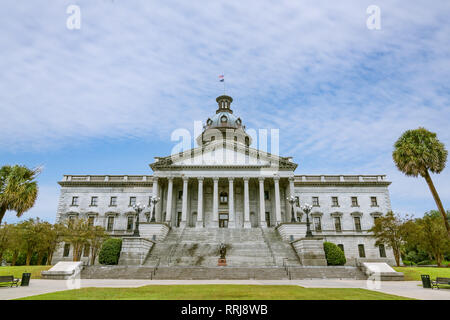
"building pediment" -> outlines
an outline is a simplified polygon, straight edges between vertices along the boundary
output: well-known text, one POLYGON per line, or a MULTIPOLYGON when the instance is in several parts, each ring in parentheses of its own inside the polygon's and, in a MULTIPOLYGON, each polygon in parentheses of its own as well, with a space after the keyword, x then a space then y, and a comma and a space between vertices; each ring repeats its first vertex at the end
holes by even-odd
POLYGON ((297 166, 289 157, 282 157, 275 155, 256 149, 248 147, 242 144, 228 143, 223 143, 223 141, 217 141, 204 146, 192 149, 165 157, 158 157, 156 162, 149 165, 153 170, 158 169, 172 169, 199 167, 248 167, 275 168, 290 170, 295 170, 297 166))

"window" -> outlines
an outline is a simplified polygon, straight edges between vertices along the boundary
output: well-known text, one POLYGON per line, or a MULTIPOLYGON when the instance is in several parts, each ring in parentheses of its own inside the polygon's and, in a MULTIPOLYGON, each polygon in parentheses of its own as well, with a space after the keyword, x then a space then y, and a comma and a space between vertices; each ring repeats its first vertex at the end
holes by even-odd
POLYGON ((357 197, 351 197, 352 207, 358 207, 358 201, 357 197))
POLYGON ((83 257, 89 257, 90 250, 90 246, 91 245, 87 244, 84 246, 83 253, 83 257))
POLYGON ((379 217, 380 216, 375 216, 373 217, 374 219, 374 224, 376 224, 376 222, 379 217))
POLYGON ((63 258, 64 257, 68 257, 70 252, 70 244, 68 243, 67 242, 64 246, 63 258))
POLYGON ((113 216, 109 216, 107 222, 107 231, 113 231, 114 223, 114 218, 113 216))
POLYGON ((183 196, 183 191, 179 191, 178 194, 178 200, 182 200, 183 196))
POLYGON ((110 206, 117 206, 117 198, 116 196, 112 196, 110 199, 110 206))
POLYGON ((322 231, 321 224, 321 218, 319 217, 314 217, 314 222, 315 230, 316 232, 320 232, 322 231))
POLYGON ((88 226, 91 227, 94 225, 94 216, 89 216, 88 219, 88 226))
POLYGON ((360 217, 354 217, 355 229, 356 231, 360 232, 361 230, 361 222, 360 217))
POLYGON ((342 231, 341 224, 341 218, 339 217, 334 217, 335 229, 337 232, 341 232, 342 231))
POLYGON ((72 204, 70 205, 74 206, 78 206, 78 202, 79 198, 78 196, 73 196, 72 199, 72 204))
POLYGON ((386 253, 384 244, 380 244, 379 247, 379 251, 381 259, 382 258, 386 258, 386 253))
POLYGON ((91 196, 91 206, 97 206, 98 204, 98 198, 97 196, 93 196, 92 198, 91 196))
POLYGON ((371 197, 371 206, 374 207, 378 207, 377 198, 378 197, 371 197))
POLYGON ((319 205, 319 197, 312 197, 312 202, 313 206, 314 206, 318 207, 319 205))
POLYGON ((332 206, 336 207, 339 206, 338 197, 332 197, 332 206))
POLYGON ((363 244, 359 244, 358 246, 359 256, 361 258, 365 258, 365 253, 364 246, 363 244))
POLYGON ((269 191, 264 191, 264 199, 266 200, 270 200, 269 193, 269 191))
POLYGON ((133 229, 133 216, 128 216, 127 221, 127 231, 132 231, 133 229))
POLYGON ((129 204, 129 206, 134 206, 136 203, 136 197, 130 197, 129 204))
POLYGON ((221 194, 220 192, 220 203, 224 204, 228 203, 228 194, 226 192, 222 192, 221 194))
POLYGON ((336 245, 344 252, 346 252, 344 250, 344 246, 345 245, 341 244, 336 245))
POLYGON ((69 216, 69 220, 68 225, 70 229, 72 227, 75 220, 75 216, 74 215, 70 215, 72 216, 69 216))

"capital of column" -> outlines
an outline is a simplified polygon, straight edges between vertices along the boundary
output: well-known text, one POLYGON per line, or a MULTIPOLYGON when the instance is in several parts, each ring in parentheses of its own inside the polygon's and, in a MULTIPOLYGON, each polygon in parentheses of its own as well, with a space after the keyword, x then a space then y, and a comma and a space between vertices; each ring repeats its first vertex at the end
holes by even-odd
POLYGON ((204 177, 197 177, 197 179, 199 182, 203 182, 204 181, 204 177))
POLYGON ((214 182, 218 181, 219 179, 219 177, 214 177, 212 178, 214 182))
POLYGON ((231 184, 234 180, 234 177, 228 177, 228 180, 231 184))
POLYGON ((168 181, 171 181, 172 182, 174 178, 171 176, 169 176, 167 177, 168 181))
POLYGON ((248 177, 243 177, 243 180, 246 182, 248 182, 250 178, 248 177))
POLYGON ((158 182, 159 178, 160 177, 155 176, 154 178, 153 176, 153 182, 158 182))
POLYGON ((189 180, 189 177, 183 176, 182 177, 183 182, 185 182, 189 180))
POLYGON ((294 182, 294 177, 293 176, 288 178, 289 180, 289 182, 294 182))
POLYGON ((280 180, 280 176, 278 175, 274 175, 273 179, 275 180, 273 181, 279 181, 280 180))
POLYGON ((265 178, 264 177, 260 177, 258 178, 259 182, 264 182, 265 178))

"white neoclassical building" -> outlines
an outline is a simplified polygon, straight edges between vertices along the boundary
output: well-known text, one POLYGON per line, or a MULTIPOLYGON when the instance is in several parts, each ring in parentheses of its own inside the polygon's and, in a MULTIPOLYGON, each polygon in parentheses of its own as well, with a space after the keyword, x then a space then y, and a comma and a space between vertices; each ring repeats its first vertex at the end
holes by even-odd
MULTIPOLYGON (((231 109, 232 98, 224 95, 217 98, 218 107, 215 114, 206 121, 203 132, 196 140, 199 147, 165 157, 155 157, 155 161, 150 165, 153 175, 65 175, 60 183, 61 191, 58 207, 57 220, 79 216, 88 218, 91 223, 103 226, 113 236, 131 239, 135 231, 136 215, 132 205, 139 203, 146 205, 139 218, 140 237, 148 241, 141 253, 139 264, 145 264, 148 258, 160 251, 155 248, 149 255, 150 247, 169 241, 171 233, 177 246, 189 237, 201 240, 200 234, 206 230, 210 233, 214 230, 229 229, 252 235, 255 243, 259 241, 266 243, 273 260, 277 261, 277 250, 282 251, 282 246, 271 246, 271 232, 276 233, 281 240, 291 245, 301 259, 301 247, 298 240, 306 236, 306 218, 300 208, 302 204, 308 203, 314 206, 310 214, 311 229, 315 238, 337 244, 344 250, 349 265, 360 259, 379 259, 392 262, 392 250, 383 246, 377 246, 368 231, 373 225, 375 219, 391 210, 388 185, 385 175, 307 175, 294 173, 298 165, 289 157, 283 157, 250 147, 252 140, 242 121, 231 109), (154 208, 150 200, 156 196, 159 200, 154 208), (287 199, 294 196, 293 208, 287 199)), ((56 260, 71 259, 71 244, 66 244, 55 256, 56 260)), ((124 242, 124 248, 128 248, 137 242, 124 242)), ((176 249, 172 248, 169 254, 176 255, 176 249)))

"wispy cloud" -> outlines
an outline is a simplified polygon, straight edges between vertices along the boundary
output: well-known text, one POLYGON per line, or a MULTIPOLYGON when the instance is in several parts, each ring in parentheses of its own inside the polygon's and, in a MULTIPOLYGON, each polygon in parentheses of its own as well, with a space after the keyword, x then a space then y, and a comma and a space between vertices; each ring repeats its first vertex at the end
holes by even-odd
MULTIPOLYGON (((215 111, 214 98, 222 92, 216 76, 225 72, 227 92, 235 98, 234 108, 249 128, 280 128, 280 153, 293 156, 301 165, 298 170, 303 172, 388 173, 395 181, 391 189, 394 203, 413 188, 416 196, 430 204, 427 187, 397 173, 390 157, 393 143, 405 129, 424 126, 438 133, 440 139, 450 147, 450 132, 447 128, 450 111, 450 25, 447 20, 450 13, 450 3, 446 1, 423 2, 419 1, 340 1, 334 4, 327 1, 166 1, 157 3, 146 1, 75 1, 82 9, 82 28, 76 32, 66 29, 66 7, 74 1, 58 1, 49 6, 47 1, 20 2, 7 0, 2 2, 0 37, 0 114, 3 118, 0 148, 6 152, 31 149, 41 151, 95 138, 128 138, 157 139, 170 144, 170 132, 180 127, 192 129, 194 120, 204 120, 215 111), (368 31, 366 9, 371 3, 381 7, 382 30, 368 31)), ((437 180, 445 201, 450 204, 450 175, 445 171, 437 180)), ((398 200, 399 207, 408 207, 404 200, 398 200)))

